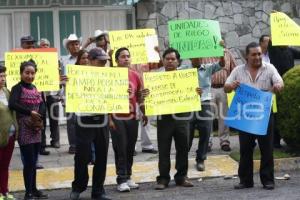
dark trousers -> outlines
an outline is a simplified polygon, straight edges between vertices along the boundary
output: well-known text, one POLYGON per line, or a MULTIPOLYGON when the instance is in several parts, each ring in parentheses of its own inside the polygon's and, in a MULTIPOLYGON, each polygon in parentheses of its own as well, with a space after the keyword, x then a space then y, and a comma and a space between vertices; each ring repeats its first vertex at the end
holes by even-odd
POLYGON ((239 131, 240 153, 240 160, 238 172, 239 177, 242 184, 249 185, 253 185, 253 153, 255 145, 255 140, 257 139, 261 154, 260 177, 262 185, 273 183, 274 185, 274 172, 273 149, 273 129, 272 131, 273 123, 273 115, 271 114, 268 127, 267 135, 261 136, 251 134, 239 131))
POLYGON ((210 101, 206 101, 201 104, 202 110, 193 114, 195 114, 191 121, 190 122, 190 132, 189 149, 191 149, 193 143, 194 133, 195 129, 198 129, 199 133, 199 138, 198 147, 196 153, 196 162, 201 162, 207 159, 207 154, 210 135, 212 131, 212 125, 213 121, 212 110, 210 105, 210 101))
POLYGON ((188 143, 189 139, 188 140, 189 134, 189 120, 177 120, 171 115, 163 115, 157 122, 157 137, 159 157, 159 175, 157 178, 157 182, 163 184, 168 184, 170 180, 170 166, 171 168, 170 155, 172 139, 174 137, 176 152, 176 164, 175 169, 176 167, 177 172, 174 177, 176 182, 180 182, 184 181, 187 175, 188 167, 188 153, 189 147, 188 143))
POLYGON ((22 155, 23 161, 23 175, 26 192, 27 193, 32 193, 36 191, 37 190, 36 183, 36 166, 38 155, 40 148, 41 143, 33 143, 35 144, 20 145, 21 157, 22 155))
POLYGON ((75 157, 74 180, 72 183, 72 191, 83 192, 87 187, 89 178, 88 171, 88 165, 91 160, 92 155, 91 152, 91 145, 93 142, 95 149, 95 163, 93 168, 92 191, 92 196, 93 198, 101 196, 104 192, 104 187, 103 187, 106 175, 107 156, 109 143, 109 136, 107 124, 103 123, 105 125, 99 125, 104 121, 104 116, 84 116, 80 117, 77 117, 76 130, 76 150, 75 157))
POLYGON ((274 138, 273 144, 276 146, 274 147, 279 146, 280 146, 281 136, 280 137, 280 132, 276 125, 277 123, 277 114, 274 114, 274 121, 273 126, 274 136, 273 140, 274 138))
POLYGON ((110 130, 111 134, 112 142, 115 155, 115 161, 117 177, 117 183, 120 184, 126 182, 131 177, 132 173, 133 157, 135 149, 135 145, 137 140, 138 132, 138 120, 133 119, 131 120, 121 120, 113 119, 116 127, 116 130, 110 130))
POLYGON ((76 145, 76 132, 75 134, 76 130, 75 128, 76 124, 76 117, 75 113, 68 113, 66 114, 67 120, 67 132, 69 144, 70 147, 75 147, 76 145))
POLYGON ((9 166, 12 156, 15 144, 15 136, 10 136, 9 139, 8 143, 6 146, 2 147, 0 147, 0 194, 4 195, 9 191, 8 188, 9 167, 9 166))
MULTIPOLYGON (((59 102, 55 97, 51 96, 47 96, 46 99, 47 99, 45 103, 46 103, 48 115, 50 126, 50 133, 51 143, 59 143, 60 139, 60 135, 58 123, 59 115, 59 106, 58 102, 59 102)), ((46 133, 45 135, 46 129, 46 120, 47 116, 45 115, 43 119, 44 124, 44 128, 42 131, 42 140, 41 145, 42 147, 46 147, 46 133)))

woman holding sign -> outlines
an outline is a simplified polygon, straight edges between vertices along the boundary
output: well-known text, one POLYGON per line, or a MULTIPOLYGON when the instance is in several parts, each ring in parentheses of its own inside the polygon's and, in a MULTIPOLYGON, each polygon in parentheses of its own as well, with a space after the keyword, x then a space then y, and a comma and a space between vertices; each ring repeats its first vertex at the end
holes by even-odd
POLYGON ((130 113, 126 114, 114 114, 110 116, 110 121, 109 125, 110 127, 113 147, 115 154, 115 161, 118 187, 116 188, 121 192, 127 192, 140 186, 131 179, 132 171, 133 158, 138 134, 138 120, 136 114, 137 108, 137 104, 139 104, 142 115, 143 125, 145 126, 148 120, 144 113, 144 109, 143 102, 139 95, 142 88, 142 84, 140 79, 137 73, 130 68, 131 62, 131 58, 129 50, 126 48, 121 48, 116 51, 115 56, 116 63, 118 64, 118 67, 127 67, 128 69, 129 87, 128 91, 130 95, 129 99, 130 113))
POLYGON ((9 110, 8 105, 8 100, 10 95, 8 90, 5 88, 6 78, 6 68, 0 65, 0 123, 0 164, 1 162, 0 169, 0 199, 5 199, 12 200, 15 198, 10 194, 8 192, 8 184, 9 166, 13 152, 15 141, 17 137, 17 124, 16 120, 15 113, 9 110))
POLYGON ((37 66, 33 60, 22 62, 20 66, 20 71, 21 81, 13 87, 11 92, 11 96, 9 100, 9 107, 17 113, 17 120, 19 128, 19 134, 18 141, 23 159, 23 175, 25 187, 26 191, 24 199, 29 200, 38 198, 41 199, 45 199, 49 197, 40 191, 36 188, 36 166, 38 155, 40 149, 41 143, 41 133, 43 126, 42 116, 45 111, 45 106, 42 100, 41 93, 37 91, 36 87, 31 83, 34 81, 35 75, 37 71, 37 66))

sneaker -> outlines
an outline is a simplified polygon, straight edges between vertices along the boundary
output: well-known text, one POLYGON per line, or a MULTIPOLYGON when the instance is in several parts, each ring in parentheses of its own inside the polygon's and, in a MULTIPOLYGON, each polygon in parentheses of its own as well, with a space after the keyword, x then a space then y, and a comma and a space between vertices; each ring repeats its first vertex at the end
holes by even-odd
POLYGON ((127 183, 127 182, 119 184, 118 183, 117 190, 120 192, 130 192, 130 188, 127 183))
MULTIPOLYGON (((7 193, 4 197, 4 200, 16 200, 16 198, 13 198, 15 197, 11 194, 7 193)), ((0 197, 0 199, 1 199, 1 198, 0 197)))
POLYGON ((138 189, 139 188, 139 184, 135 183, 132 179, 128 179, 130 180, 127 180, 127 184, 130 188, 131 189, 138 189))

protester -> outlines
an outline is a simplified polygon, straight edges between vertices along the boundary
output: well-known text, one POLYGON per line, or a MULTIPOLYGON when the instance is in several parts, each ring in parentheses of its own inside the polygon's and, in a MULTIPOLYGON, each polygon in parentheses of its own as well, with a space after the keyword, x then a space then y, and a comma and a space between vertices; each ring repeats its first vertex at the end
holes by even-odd
MULTIPOLYGON (((273 148, 273 133, 272 129, 273 117, 272 112, 268 124, 267 135, 256 135, 241 131, 239 131, 240 153, 240 159, 238 173, 241 182, 233 188, 238 189, 250 188, 254 186, 253 177, 253 155, 255 140, 257 139, 261 154, 260 177, 263 188, 269 190, 274 189, 274 171, 273 148)), ((247 63, 236 67, 232 72, 226 81, 224 88, 225 92, 230 92, 236 89, 241 82, 261 90, 279 93, 283 88, 283 81, 276 69, 273 65, 262 61, 262 50, 258 43, 252 42, 246 46, 246 57, 247 63)))
POLYGON ((110 115, 110 123, 109 123, 113 147, 115 155, 115 161, 118 187, 116 188, 121 192, 126 192, 139 187, 131 178, 132 172, 133 157, 138 134, 138 120, 136 114, 138 104, 142 113, 143 126, 147 124, 147 118, 144 114, 143 100, 141 99, 140 92, 142 89, 142 84, 140 79, 137 73, 130 69, 131 61, 131 56, 129 50, 126 48, 121 48, 116 51, 115 55, 115 59, 118 67, 124 67, 128 68, 129 91, 129 103, 130 113, 126 114, 116 114, 110 115))
POLYGON ((208 146, 210 135, 212 131, 212 123, 213 115, 211 107, 212 94, 211 93, 211 76, 218 71, 222 69, 225 64, 224 57, 221 57, 219 63, 207 64, 203 64, 203 58, 193 58, 191 59, 192 67, 197 68, 198 74, 199 88, 200 86, 202 90, 201 101, 201 111, 195 112, 193 117, 190 122, 190 132, 189 149, 191 149, 193 141, 195 128, 199 129, 199 138, 198 147, 196 151, 196 169, 199 171, 205 171, 205 164, 204 162, 207 158, 208 146))
MULTIPOLYGON (((50 146, 54 148, 60 148, 60 142, 59 119, 59 102, 60 100, 59 95, 59 91, 52 91, 50 92, 43 92, 42 95, 44 96, 42 96, 45 101, 46 108, 46 112, 48 112, 48 116, 50 125, 50 136, 51 140, 50 142, 50 146)), ((51 153, 48 151, 46 151, 46 123, 47 115, 45 112, 45 116, 43 116, 44 127, 42 131, 42 139, 40 153, 42 155, 48 155, 51 153)), ((45 38, 41 38, 38 42, 38 47, 41 48, 50 48, 50 44, 49 40, 45 38)))
POLYGON ((9 110, 8 104, 10 93, 5 86, 6 82, 6 69, 4 66, 0 66, 0 124, 0 180, 0 199, 5 200, 15 200, 14 196, 9 193, 8 185, 9 171, 9 166, 12 156, 14 148, 15 142, 18 136, 18 129, 15 112, 9 110))
POLYGON ((43 127, 42 117, 45 111, 45 106, 42 100, 41 95, 36 88, 32 83, 34 81, 35 75, 37 71, 37 66, 33 60, 29 60, 21 63, 20 67, 20 71, 21 81, 12 88, 11 95, 9 101, 9 107, 17 113, 17 120, 19 128, 19 134, 18 141, 20 148, 21 154, 23 158, 23 175, 25 186, 26 193, 24 199, 26 200, 30 200, 38 198, 44 199, 49 197, 37 189, 36 182, 36 165, 40 148, 41 142, 41 131, 43 127))
POLYGON ((269 53, 268 52, 268 48, 270 37, 269 35, 262 35, 259 39, 259 44, 261 48, 262 52, 262 61, 269 63, 270 63, 269 53))
MULTIPOLYGON (((107 157, 109 142, 109 135, 107 122, 108 116, 104 114, 76 113, 77 117, 76 124, 76 150, 75 157, 74 180, 72 183, 72 191, 69 197, 73 200, 79 199, 80 193, 86 190, 87 188, 89 176, 88 171, 88 165, 91 159, 91 146, 93 142, 95 151, 95 164, 93 170, 92 190, 91 197, 93 199, 109 200, 110 198, 106 197, 104 187, 103 187, 105 179, 106 173, 107 157)), ((88 53, 88 61, 89 65, 97 67, 104 67, 106 62, 110 58, 101 48, 93 48, 88 53)), ((85 58, 86 50, 81 50, 78 55, 77 64, 85 64, 86 59, 85 58)))
MULTIPOLYGON (((67 64, 75 64, 78 55, 79 49, 80 51, 81 38, 78 38, 76 34, 70 34, 69 37, 64 39, 63 42, 63 46, 68 50, 69 54, 61 59, 61 65, 62 63, 61 70, 61 74, 65 76, 65 69, 67 64)), ((69 151, 67 151, 71 154, 75 154, 76 151, 75 124, 76 117, 74 113, 66 113, 67 121, 67 130, 69 145, 69 151)), ((63 106, 65 106, 65 105, 64 97, 62 102, 63 106)), ((62 95, 63 97, 65 92, 62 92, 62 95)))
MULTIPOLYGON (((175 116, 170 114, 166 115, 162 115, 157 121, 157 139, 159 155, 159 175, 157 178, 157 184, 154 188, 158 190, 162 190, 168 187, 170 180, 170 154, 171 148, 172 138, 174 138, 176 149, 176 166, 177 172, 174 177, 176 185, 184 187, 193 187, 193 184, 187 180, 188 165, 188 161, 189 139, 188 141, 189 133, 189 120, 186 118, 189 117, 191 113, 176 113, 175 116)), ((176 70, 179 65, 180 61, 180 54, 176 49, 170 48, 163 53, 163 65, 166 71, 172 71, 176 70)), ((147 96, 152 92, 147 89, 143 90, 143 96, 147 96)), ((199 88, 195 88, 195 92, 196 92, 200 95, 202 90, 199 88)))
MULTIPOLYGON (((281 76, 283 76, 287 71, 295 66, 295 64, 294 60, 296 59, 300 59, 300 51, 294 48, 286 46, 274 46, 273 47, 271 38, 270 38, 268 47, 268 51, 270 60, 270 63, 273 64, 281 76)), ((274 128, 274 147, 276 148, 280 148, 282 147, 280 142, 281 140, 280 131, 275 125, 274 128)), ((277 114, 275 114, 274 117, 274 124, 276 124, 277 118, 277 114)), ((277 106, 280 107, 280 103, 279 101, 277 106)))
MULTIPOLYGON (((214 112, 218 122, 218 134, 220 143, 219 143, 222 150, 227 152, 231 150, 230 145, 230 139, 229 141, 230 134, 229 127, 227 127, 224 123, 224 117, 226 116, 228 108, 227 95, 224 91, 224 85, 227 78, 235 67, 236 67, 236 62, 230 51, 226 48, 224 52, 224 56, 225 66, 219 71, 218 71, 212 75, 211 81, 212 103, 213 101, 214 112)), ((220 60, 218 59, 217 63, 220 60)))

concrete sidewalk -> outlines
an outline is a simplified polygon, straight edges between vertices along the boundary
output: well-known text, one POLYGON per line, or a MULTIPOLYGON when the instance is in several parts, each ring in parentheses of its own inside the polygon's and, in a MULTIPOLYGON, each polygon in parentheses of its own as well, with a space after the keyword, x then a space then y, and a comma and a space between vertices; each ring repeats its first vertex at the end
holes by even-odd
MULTIPOLYGON (((74 175, 73 173, 74 169, 74 155, 68 154, 68 143, 66 130, 66 126, 60 126, 61 142, 61 148, 57 149, 51 148, 46 148, 52 153, 48 156, 39 156, 39 162, 46 168, 38 171, 37 185, 41 189, 70 188, 74 175)), ((213 138, 213 150, 209 154, 206 164, 206 172, 198 172, 195 168, 195 151, 197 146, 198 138, 194 138, 194 143, 191 151, 189 155, 190 160, 189 165, 189 172, 188 176, 191 178, 227 176, 234 176, 237 172, 238 164, 227 155, 230 154, 220 150, 218 137, 213 138)), ((140 183, 145 182, 150 182, 155 181, 155 179, 158 174, 158 154, 141 153, 140 141, 138 138, 137 147, 138 154, 134 157, 133 178, 135 181, 140 183)), ((20 156, 20 151, 17 144, 16 146, 11 163, 10 170, 9 186, 11 191, 19 191, 24 189, 22 170, 23 167, 20 156)), ((110 142, 108 157, 108 166, 106 184, 116 184, 116 180, 114 160, 114 155, 111 144, 110 142)), ((238 149, 238 137, 233 135, 230 139, 231 143, 231 147, 235 150, 238 149)), ((171 152, 172 164, 171 174, 175 173, 174 164, 175 152, 175 148, 173 143, 171 152)), ((150 137, 156 147, 156 129, 154 126, 151 130, 150 137)), ((51 135, 47 127, 47 136, 51 135)), ((90 165, 90 173, 92 167, 90 165)), ((49 138, 48 137, 48 143, 49 145, 49 138)))

